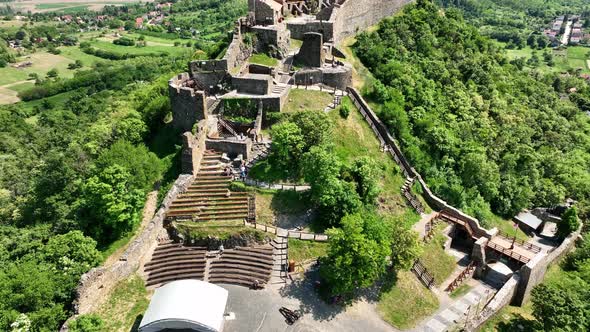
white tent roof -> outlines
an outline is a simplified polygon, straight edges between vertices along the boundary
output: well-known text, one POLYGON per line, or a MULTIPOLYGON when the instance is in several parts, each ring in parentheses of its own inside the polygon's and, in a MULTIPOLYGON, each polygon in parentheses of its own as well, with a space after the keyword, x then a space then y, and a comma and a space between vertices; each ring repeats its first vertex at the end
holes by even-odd
POLYGON ((228 297, 228 291, 221 287, 205 282, 197 280, 180 280, 168 283, 155 291, 148 308, 140 324, 139 332, 154 332, 166 329, 190 329, 201 332, 218 332, 222 330, 225 309, 228 297))

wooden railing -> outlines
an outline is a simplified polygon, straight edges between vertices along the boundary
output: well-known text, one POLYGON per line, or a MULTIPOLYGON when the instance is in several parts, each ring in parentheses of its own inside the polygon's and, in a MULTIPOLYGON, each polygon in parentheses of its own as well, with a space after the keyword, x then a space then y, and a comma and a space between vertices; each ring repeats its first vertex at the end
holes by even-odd
POLYGON ((472 238, 477 238, 470 224, 467 222, 458 218, 448 214, 444 211, 442 211, 439 215, 441 219, 443 219, 449 222, 455 223, 460 225, 464 227, 464 228, 472 238))
POLYGON ((406 198, 412 207, 416 212, 420 214, 424 213, 424 208, 422 204, 418 199, 410 190, 411 189, 406 189, 402 188, 402 193, 406 198))
POLYGON ((293 231, 274 226, 257 223, 256 222, 252 223, 248 222, 245 219, 244 224, 245 226, 254 228, 261 231, 273 234, 280 236, 285 237, 296 239, 313 241, 320 242, 326 242, 329 240, 329 236, 327 234, 315 233, 311 233, 300 231, 293 231))
POLYGON ((427 271, 426 267, 423 265, 419 259, 416 259, 411 269, 416 275, 421 282, 428 288, 431 288, 434 284, 435 279, 434 278, 431 273, 427 271))
POLYGON ((530 261, 530 259, 517 253, 510 249, 508 249, 496 244, 491 241, 489 241, 487 246, 492 249, 504 255, 526 264, 530 261))
POLYGON ((519 245, 521 247, 530 251, 534 253, 539 253, 542 249, 539 247, 533 244, 524 241, 519 239, 515 239, 513 235, 512 237, 504 232, 500 231, 499 230, 497 236, 499 236, 503 238, 508 241, 514 241, 514 243, 519 245))
POLYGON ((477 264, 475 261, 471 261, 465 269, 449 284, 445 290, 445 291, 450 292, 451 292, 458 288, 463 282, 465 280, 472 277, 474 273, 477 266, 477 264))

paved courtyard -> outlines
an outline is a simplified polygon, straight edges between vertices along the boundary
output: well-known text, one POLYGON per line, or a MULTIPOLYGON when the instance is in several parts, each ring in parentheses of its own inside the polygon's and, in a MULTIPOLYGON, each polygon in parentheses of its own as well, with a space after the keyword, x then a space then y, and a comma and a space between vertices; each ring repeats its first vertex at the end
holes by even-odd
POLYGON ((365 301, 361 301, 346 309, 340 307, 325 304, 316 296, 311 283, 303 281, 285 285, 284 287, 279 289, 280 285, 271 285, 266 289, 258 291, 250 290, 244 287, 229 285, 220 285, 230 291, 226 313, 233 313, 235 317, 226 321, 224 331, 229 332, 242 332, 246 331, 261 332, 291 331, 296 332, 320 332, 330 331, 347 332, 370 331, 398 331, 380 319, 373 305, 365 301), (303 317, 290 326, 285 322, 285 318, 279 313, 279 308, 284 306, 292 310, 299 310, 303 312, 303 317))

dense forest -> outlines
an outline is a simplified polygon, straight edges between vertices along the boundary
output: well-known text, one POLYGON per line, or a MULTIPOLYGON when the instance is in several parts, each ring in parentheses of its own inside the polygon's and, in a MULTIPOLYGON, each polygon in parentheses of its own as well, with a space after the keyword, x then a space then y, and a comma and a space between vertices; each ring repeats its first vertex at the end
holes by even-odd
POLYGON ((508 62, 502 49, 465 22, 457 9, 449 9, 442 13, 431 1, 418 1, 418 6, 410 6, 404 15, 384 20, 375 32, 360 34, 355 51, 379 81, 367 93, 375 101, 383 104, 380 115, 398 137, 406 155, 427 180, 433 190, 455 205, 485 221, 491 218, 490 211, 509 217, 523 209, 535 206, 554 206, 569 197, 579 201, 581 210, 586 213, 590 195, 590 117, 584 112, 590 91, 583 80, 568 76, 524 72, 508 62))
MULTIPOLYGON (((378 80, 365 94, 376 104, 382 103, 379 114, 398 138, 406 155, 436 192, 455 205, 485 221, 495 212, 509 217, 523 208, 558 204, 568 197, 577 200, 583 218, 587 219, 590 194, 590 117, 586 112, 589 90, 586 82, 570 76, 520 70, 508 61, 495 42, 481 35, 476 28, 466 23, 458 9, 447 9, 443 11, 430 0, 418 0, 417 4, 406 7, 402 14, 382 21, 376 31, 360 35, 354 49, 378 80)), ((501 331, 525 330, 530 331, 582 331, 590 329, 590 241, 586 240, 555 269, 558 275, 532 291, 533 320, 517 317, 494 327, 501 331)))
MULTIPOLYGON (((166 80, 184 69, 193 52, 187 52, 186 56, 138 56, 122 60, 105 60, 78 71, 70 78, 37 78, 35 86, 20 93, 24 102, 0 107, 0 330, 56 331, 71 314, 75 288, 82 274, 101 263, 115 250, 126 242, 139 225, 147 193, 158 188, 160 200, 178 175, 179 164, 180 135, 168 125, 170 107, 166 80)), ((245 1, 193 0, 175 2, 165 19, 171 22, 186 17, 194 10, 199 22, 172 23, 171 30, 142 30, 137 32, 169 38, 187 37, 194 40, 194 47, 201 56, 215 57, 226 41, 225 36, 235 20, 245 9, 245 1), (178 31, 189 31, 189 25, 211 35, 202 39, 198 33, 180 37, 178 31)), ((64 37, 84 27, 78 24, 52 24, 54 13, 30 15, 34 22, 17 29, 0 29, 0 38, 33 41, 40 36, 46 40, 43 44, 31 44, 30 49, 77 44, 77 39, 64 37)), ((123 26, 155 4, 133 4, 128 6, 107 7, 101 12, 113 18, 104 25, 123 26)), ((83 17, 95 17, 97 13, 79 13, 83 17)))

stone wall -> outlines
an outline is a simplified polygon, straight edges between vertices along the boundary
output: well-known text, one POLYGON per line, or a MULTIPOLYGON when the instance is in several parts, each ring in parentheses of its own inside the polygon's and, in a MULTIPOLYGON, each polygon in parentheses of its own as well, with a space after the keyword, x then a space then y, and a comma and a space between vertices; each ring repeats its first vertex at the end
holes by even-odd
POLYGON ((183 131, 190 131, 195 123, 200 120, 206 119, 206 97, 203 91, 196 91, 192 88, 183 86, 186 81, 190 79, 189 73, 182 73, 169 80, 168 84, 169 88, 169 94, 173 116, 173 120, 172 121, 173 127, 180 129, 183 131))
POLYGON ((334 67, 324 66, 321 68, 308 68, 297 71, 294 76, 293 79, 294 84, 299 85, 305 85, 324 84, 324 85, 342 90, 346 90, 348 86, 350 86, 352 82, 352 68, 348 66, 340 66, 334 67))
POLYGON ((343 4, 335 6, 329 21, 334 22, 333 32, 334 42, 339 43, 345 38, 376 24, 383 19, 396 13, 405 5, 414 0, 346 0, 343 4))
POLYGON ((468 326, 467 331, 474 331, 494 315, 499 312, 502 308, 511 303, 516 293, 517 287, 520 283, 520 277, 518 274, 514 274, 503 286, 495 295, 493 298, 478 316, 471 318, 467 325, 468 326))
POLYGON ((256 50, 260 53, 268 53, 274 56, 282 58, 286 56, 288 53, 290 42, 291 34, 285 25, 278 25, 276 26, 255 26, 250 28, 250 31, 256 34, 257 41, 256 44, 256 50))
POLYGON ((157 235, 162 230, 165 213, 172 202, 180 192, 186 190, 194 178, 189 175, 180 175, 167 194, 160 208, 152 219, 144 229, 127 248, 117 262, 108 267, 101 267, 93 268, 81 277, 79 284, 76 289, 76 299, 74 302, 74 313, 78 315, 90 313, 96 310, 107 299, 110 292, 117 283, 127 278, 133 273, 150 258, 151 254, 157 243, 157 235))
POLYGON ((298 65, 309 67, 321 67, 323 63, 324 59, 323 38, 322 34, 315 32, 309 32, 304 34, 303 39, 303 43, 299 51, 295 56, 294 61, 298 65))
POLYGON ((232 76, 232 86, 236 89, 238 93, 260 95, 267 95, 271 93, 272 83, 272 77, 268 75, 256 74, 249 74, 242 76, 232 76))
POLYGON ((220 152, 227 153, 228 157, 235 158, 241 154, 245 160, 249 159, 252 148, 252 141, 249 137, 242 140, 238 140, 234 138, 229 138, 227 139, 206 139, 206 149, 216 150, 220 152))
POLYGON ((202 157, 205 150, 205 140, 207 136, 207 131, 206 121, 202 120, 198 124, 196 128, 196 135, 194 135, 190 132, 185 132, 183 135, 183 146, 181 162, 181 169, 183 174, 190 174, 194 175, 197 174, 200 166, 202 157))
POLYGON ((291 38, 302 40, 305 33, 312 32, 322 33, 324 40, 328 41, 332 40, 334 36, 333 32, 334 28, 333 22, 327 21, 323 21, 315 20, 313 21, 305 22, 299 21, 291 22, 287 22, 287 27, 291 34, 291 38))
POLYGON ((558 261, 574 248, 576 241, 580 235, 582 229, 581 225, 578 230, 567 237, 560 245, 552 251, 546 254, 539 254, 520 269, 521 283, 519 283, 517 292, 514 300, 514 304, 519 306, 526 302, 530 296, 530 293, 533 287, 541 283, 550 264, 558 261))

